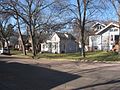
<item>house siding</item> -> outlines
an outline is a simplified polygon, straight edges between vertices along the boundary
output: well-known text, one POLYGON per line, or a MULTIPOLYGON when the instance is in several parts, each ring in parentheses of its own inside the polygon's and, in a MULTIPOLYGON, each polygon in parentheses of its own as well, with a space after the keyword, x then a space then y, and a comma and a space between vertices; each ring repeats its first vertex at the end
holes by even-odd
POLYGON ((110 31, 108 31, 104 33, 102 35, 102 50, 110 50, 110 31))
MULTIPOLYGON (((76 41, 70 38, 66 38, 62 36, 62 38, 60 38, 56 33, 52 35, 51 39, 46 41, 46 42, 41 44, 41 52, 42 52, 46 51, 47 53, 47 51, 53 53, 66 53, 77 52, 78 50, 78 44, 75 42, 76 41), (51 43, 51 48, 49 47, 49 43, 51 43), (47 45, 48 43, 48 47, 47 45)), ((64 36, 64 33, 63 34, 64 36)))
POLYGON ((63 52, 68 53, 77 52, 78 50, 79 45, 73 40, 61 40, 60 45, 60 52, 62 53, 63 52))
POLYGON ((92 48, 96 46, 99 47, 98 50, 108 50, 106 51, 112 50, 113 44, 114 46, 116 42, 115 37, 118 36, 119 36, 119 28, 116 26, 112 24, 110 25, 108 25, 110 26, 104 29, 103 28, 103 32, 102 29, 100 32, 93 36, 89 36, 89 47, 93 47, 92 48), (94 39, 94 40, 91 39, 95 38, 94 39), (92 44, 95 43, 97 44, 92 44))
POLYGON ((101 38, 103 36, 99 35, 94 35, 96 36, 89 36, 89 46, 90 50, 101 50, 102 47, 100 46, 102 45, 101 38))
POLYGON ((60 51, 59 45, 60 39, 56 33, 55 33, 53 37, 51 38, 51 42, 53 47, 52 48, 52 53, 60 53, 59 49, 60 51))

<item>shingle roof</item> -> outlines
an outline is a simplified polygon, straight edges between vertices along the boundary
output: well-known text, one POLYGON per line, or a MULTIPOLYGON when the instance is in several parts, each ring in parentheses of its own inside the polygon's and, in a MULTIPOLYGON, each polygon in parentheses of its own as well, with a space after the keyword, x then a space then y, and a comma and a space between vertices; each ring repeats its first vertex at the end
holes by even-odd
POLYGON ((66 33, 56 32, 56 33, 60 39, 69 39, 76 40, 76 39, 72 34, 66 33))

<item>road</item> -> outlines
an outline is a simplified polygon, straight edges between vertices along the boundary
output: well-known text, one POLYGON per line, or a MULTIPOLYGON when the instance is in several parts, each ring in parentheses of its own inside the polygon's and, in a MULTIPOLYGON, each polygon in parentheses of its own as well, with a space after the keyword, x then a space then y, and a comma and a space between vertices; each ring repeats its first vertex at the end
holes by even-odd
POLYGON ((86 63, 67 61, 52 61, 43 59, 39 60, 25 59, 12 57, 10 56, 0 56, 0 90, 120 90, 120 64, 118 63, 86 63))

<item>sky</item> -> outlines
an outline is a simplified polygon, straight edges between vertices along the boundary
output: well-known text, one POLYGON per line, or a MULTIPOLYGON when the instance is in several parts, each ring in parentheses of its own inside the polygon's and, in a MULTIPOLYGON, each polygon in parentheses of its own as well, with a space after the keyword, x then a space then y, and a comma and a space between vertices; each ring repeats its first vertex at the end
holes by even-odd
MULTIPOLYGON (((114 8, 111 3, 107 2, 108 7, 107 8, 104 12, 98 14, 98 17, 96 17, 97 19, 104 20, 116 20, 114 21, 118 20, 117 17, 116 13, 114 9, 114 8)), ((75 5, 77 0, 71 0, 70 1, 73 5, 74 3, 75 5)))
MULTIPOLYGON (((101 13, 98 13, 95 17, 95 19, 102 20, 106 20, 104 21, 111 20, 117 20, 117 16, 116 13, 115 13, 113 8, 112 5, 108 4, 112 7, 110 7, 105 11, 101 13)), ((77 0, 71 0, 69 1, 73 4, 77 4, 76 3, 77 0)), ((13 21, 12 19, 12 23, 15 23, 14 19, 13 21)), ((24 29, 23 30, 24 32, 24 29)))

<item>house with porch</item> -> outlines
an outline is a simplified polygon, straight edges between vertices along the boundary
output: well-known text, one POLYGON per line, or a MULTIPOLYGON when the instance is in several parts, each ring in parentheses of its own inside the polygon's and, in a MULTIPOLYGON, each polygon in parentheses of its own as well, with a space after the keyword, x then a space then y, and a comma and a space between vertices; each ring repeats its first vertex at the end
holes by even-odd
POLYGON ((119 39, 119 34, 120 36, 119 31, 119 25, 115 23, 109 23, 109 24, 102 28, 96 31, 93 35, 89 36, 89 48, 91 48, 91 50, 108 50, 106 51, 112 50, 113 46, 114 45, 118 43, 119 39))
POLYGON ((76 41, 75 37, 72 35, 68 33, 54 32, 45 42, 41 43, 41 52, 45 52, 56 53, 68 53, 77 52, 79 49, 78 50, 79 46, 79 45, 76 41))

